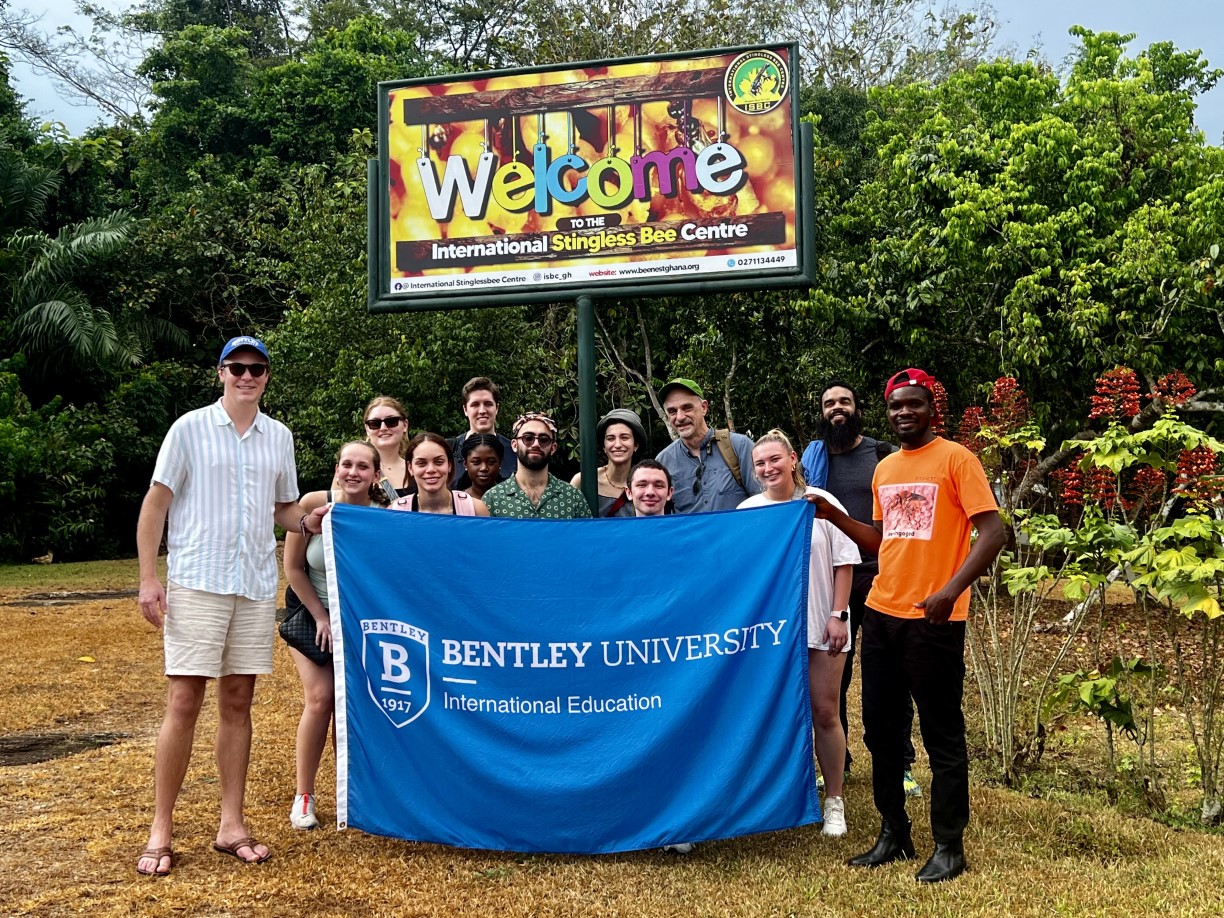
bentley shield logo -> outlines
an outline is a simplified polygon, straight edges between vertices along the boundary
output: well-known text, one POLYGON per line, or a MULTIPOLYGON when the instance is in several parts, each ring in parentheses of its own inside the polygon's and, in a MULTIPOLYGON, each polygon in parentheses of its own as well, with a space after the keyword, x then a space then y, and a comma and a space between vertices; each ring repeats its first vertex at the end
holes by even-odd
POLYGON ((422 714, 429 706, 430 694, 428 632, 400 621, 379 619, 361 621, 363 642, 362 658, 370 694, 375 703, 396 727, 404 727, 422 714))

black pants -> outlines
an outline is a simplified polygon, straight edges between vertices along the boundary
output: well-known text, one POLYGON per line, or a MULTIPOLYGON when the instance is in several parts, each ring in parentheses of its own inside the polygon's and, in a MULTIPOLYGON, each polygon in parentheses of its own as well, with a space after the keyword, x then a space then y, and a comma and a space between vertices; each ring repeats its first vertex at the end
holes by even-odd
POLYGON ((866 744, 873 758, 873 790, 875 803, 884 820, 898 829, 907 825, 903 784, 904 744, 911 725, 905 709, 911 694, 917 709, 922 739, 930 761, 932 776, 930 793, 932 834, 937 844, 959 841, 969 820, 968 762, 962 701, 965 666, 964 661, 965 621, 933 626, 924 619, 902 619, 867 608, 862 626, 863 714, 866 744))
MULTIPOLYGON (((859 634, 866 606, 865 601, 874 575, 870 574, 861 575, 856 571, 850 599, 850 618, 851 648, 848 653, 843 672, 839 702, 839 711, 842 727, 847 739, 845 770, 849 771, 853 760, 849 745, 849 728, 847 712, 847 698, 854 670, 854 658, 858 648, 859 634)), ((907 698, 906 703, 909 725, 905 735, 904 748, 904 759, 907 770, 915 761, 915 750, 911 738, 914 709, 911 701, 907 698)))

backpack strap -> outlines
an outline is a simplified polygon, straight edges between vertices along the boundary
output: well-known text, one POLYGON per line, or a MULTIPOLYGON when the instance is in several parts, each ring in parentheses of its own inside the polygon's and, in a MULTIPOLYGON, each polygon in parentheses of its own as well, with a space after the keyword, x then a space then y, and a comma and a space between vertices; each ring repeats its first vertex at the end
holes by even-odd
POLYGON ((628 497, 627 492, 622 492, 609 507, 607 511, 602 515, 605 517, 614 517, 628 501, 628 497))
POLYGON ((730 441, 730 432, 728 428, 715 429, 714 439, 720 453, 740 488, 744 488, 744 481, 741 471, 739 459, 730 441))
POLYGON ((823 440, 817 439, 808 443, 801 456, 801 464, 807 484, 820 488, 826 488, 829 470, 829 456, 827 447, 823 440))
POLYGON ((877 461, 877 464, 892 453, 894 451, 892 445, 884 441, 876 441, 875 449, 877 461))

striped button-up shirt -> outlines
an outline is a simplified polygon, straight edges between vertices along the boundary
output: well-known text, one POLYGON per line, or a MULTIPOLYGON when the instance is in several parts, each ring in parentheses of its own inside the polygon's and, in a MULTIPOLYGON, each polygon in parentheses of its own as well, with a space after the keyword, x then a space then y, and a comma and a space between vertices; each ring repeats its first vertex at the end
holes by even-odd
POLYGON ((274 517, 276 503, 296 501, 298 494, 293 439, 287 427, 259 411, 254 422, 241 437, 220 402, 185 414, 172 425, 160 449, 152 480, 174 492, 169 511, 168 550, 168 579, 186 588, 265 601, 275 596, 278 582, 275 552, 274 517))

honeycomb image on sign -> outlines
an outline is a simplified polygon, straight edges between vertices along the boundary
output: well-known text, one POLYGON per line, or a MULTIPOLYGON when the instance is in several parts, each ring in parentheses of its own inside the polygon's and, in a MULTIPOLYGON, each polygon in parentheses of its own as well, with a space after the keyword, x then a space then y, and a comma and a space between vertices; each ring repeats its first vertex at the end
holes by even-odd
POLYGON ((520 73, 448 83, 420 83, 389 90, 387 137, 389 221, 393 277, 562 266, 578 261, 585 265, 774 251, 795 248, 795 165, 792 108, 781 104, 789 85, 782 56, 759 51, 756 70, 737 63, 743 54, 605 65, 538 73, 520 73), (740 111, 725 94, 734 68, 758 88, 756 102, 774 102, 769 111, 740 111))

